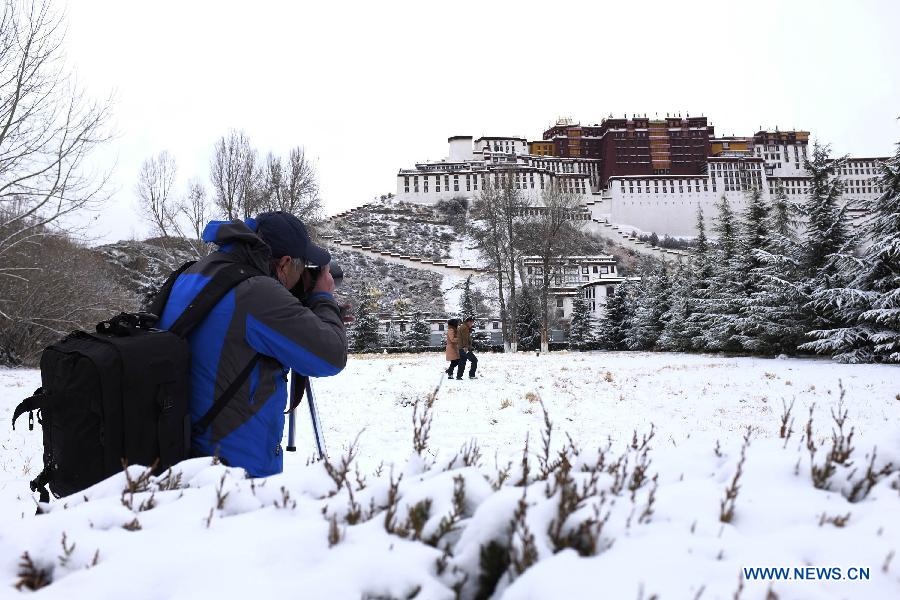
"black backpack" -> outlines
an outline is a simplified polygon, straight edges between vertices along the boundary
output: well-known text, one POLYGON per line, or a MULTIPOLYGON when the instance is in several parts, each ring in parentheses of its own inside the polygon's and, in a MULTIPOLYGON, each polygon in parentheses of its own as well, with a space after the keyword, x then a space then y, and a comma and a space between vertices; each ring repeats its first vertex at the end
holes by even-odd
MULTIPOLYGON (((167 331, 155 328, 176 278, 194 262, 189 262, 171 274, 145 313, 123 313, 96 326, 96 332, 75 331, 43 351, 40 362, 42 387, 15 408, 12 427, 23 412, 29 412, 29 430, 34 429, 34 411, 43 431, 43 470, 30 484, 32 491, 39 491, 41 502, 49 502, 48 486, 57 498, 82 490, 120 471, 128 464, 151 465, 156 474, 190 456, 191 443, 190 394, 190 347, 187 336, 227 292, 243 280, 261 273, 246 265, 234 264, 222 269, 203 289, 167 331)), ((200 421, 201 429, 205 428, 250 374, 258 359, 258 354, 200 421)))

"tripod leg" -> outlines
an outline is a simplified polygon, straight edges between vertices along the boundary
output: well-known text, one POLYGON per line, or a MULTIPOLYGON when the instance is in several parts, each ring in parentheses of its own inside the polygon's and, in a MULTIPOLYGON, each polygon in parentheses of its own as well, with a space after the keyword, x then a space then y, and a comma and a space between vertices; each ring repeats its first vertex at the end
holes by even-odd
POLYGON ((324 460, 326 453, 326 448, 321 425, 310 380, 307 377, 306 386, 306 390, 307 402, 309 407, 311 422, 317 452, 319 460, 324 460))

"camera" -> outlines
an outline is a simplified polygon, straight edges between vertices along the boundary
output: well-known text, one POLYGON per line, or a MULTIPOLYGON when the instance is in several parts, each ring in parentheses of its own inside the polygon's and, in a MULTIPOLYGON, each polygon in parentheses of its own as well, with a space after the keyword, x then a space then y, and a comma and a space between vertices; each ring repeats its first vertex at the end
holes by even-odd
MULTIPOLYGON (((336 261, 332 260, 329 264, 329 270, 334 281, 335 290, 340 286, 343 280, 344 274, 342 269, 336 261)), ((310 290, 314 287, 322 272, 322 267, 315 265, 307 265, 306 270, 310 272, 311 278, 310 290)), ((302 289, 302 279, 290 292, 301 301, 305 306, 308 292, 302 289)), ((351 313, 351 306, 348 304, 339 305, 341 319, 346 323, 351 323, 354 319, 351 313)))
MULTIPOLYGON (((308 288, 304 287, 302 277, 294 287, 290 289, 291 294, 301 301, 305 305, 308 297, 322 273, 322 266, 316 265, 306 265, 306 270, 310 275, 310 282, 308 288)), ((343 270, 336 261, 332 260, 328 265, 334 282, 335 288, 339 287, 343 279, 343 270)))
MULTIPOLYGON (((343 270, 335 260, 331 260, 328 266, 334 282, 335 288, 339 287, 343 279, 343 270)), ((307 265, 307 270, 310 271, 312 284, 314 286, 322 272, 322 267, 315 265, 307 265)))

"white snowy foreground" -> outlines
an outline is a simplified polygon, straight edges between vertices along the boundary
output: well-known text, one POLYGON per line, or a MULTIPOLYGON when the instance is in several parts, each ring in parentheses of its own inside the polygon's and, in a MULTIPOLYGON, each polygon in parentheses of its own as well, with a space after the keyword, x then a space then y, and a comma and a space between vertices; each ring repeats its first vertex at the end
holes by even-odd
POLYGON ((13 433, 8 427, 14 405, 39 385, 38 372, 0 369, 0 597, 17 597, 39 584, 41 598, 566 598, 658 599, 729 598, 900 598, 900 372, 896 367, 838 365, 827 361, 740 359, 698 355, 626 353, 482 354, 478 379, 444 382, 428 414, 425 402, 446 367, 442 354, 355 356, 340 376, 314 381, 331 462, 307 465, 311 444, 304 403, 298 413, 298 453, 286 456, 284 473, 264 480, 247 480, 243 472, 195 458, 162 477, 147 477, 138 465, 75 496, 50 502, 48 514, 38 516, 26 482, 41 469, 40 431, 28 432, 25 417, 13 433), (413 404, 418 418, 432 416, 429 433, 418 427, 419 453, 414 450, 413 404), (753 579, 750 568, 784 568, 781 579, 753 579), (543 403, 553 427, 549 452, 545 455, 543 403), (841 384, 847 416, 842 437, 831 412, 840 420, 841 384), (347 470, 341 463, 358 434, 355 459, 347 470), (794 403, 789 424, 782 432, 783 403, 794 403), (812 404, 813 460, 806 430, 812 404), (528 435, 527 473, 523 473, 523 450, 528 435))

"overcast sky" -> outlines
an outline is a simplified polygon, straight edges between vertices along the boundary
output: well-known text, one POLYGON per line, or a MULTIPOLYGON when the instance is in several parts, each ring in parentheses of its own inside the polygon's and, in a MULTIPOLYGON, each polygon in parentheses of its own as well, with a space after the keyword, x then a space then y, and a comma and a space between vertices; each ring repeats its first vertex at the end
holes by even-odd
POLYGON ((185 190, 188 178, 199 178, 208 186, 213 143, 231 129, 243 129, 262 156, 269 150, 282 154, 301 144, 316 161, 326 213, 331 214, 395 190, 395 172, 418 161, 446 156, 449 135, 512 135, 535 139, 561 115, 592 124, 609 115, 684 113, 707 115, 719 135, 750 135, 760 128, 805 129, 840 153, 862 156, 888 156, 900 138, 900 2, 893 1, 621 2, 427 2, 274 2, 69 0, 66 54, 90 96, 114 95, 115 140, 95 160, 115 166, 112 204, 97 221, 97 234, 108 240, 144 235, 148 229, 138 216, 134 185, 142 161, 166 149, 179 167, 179 190, 185 190))

